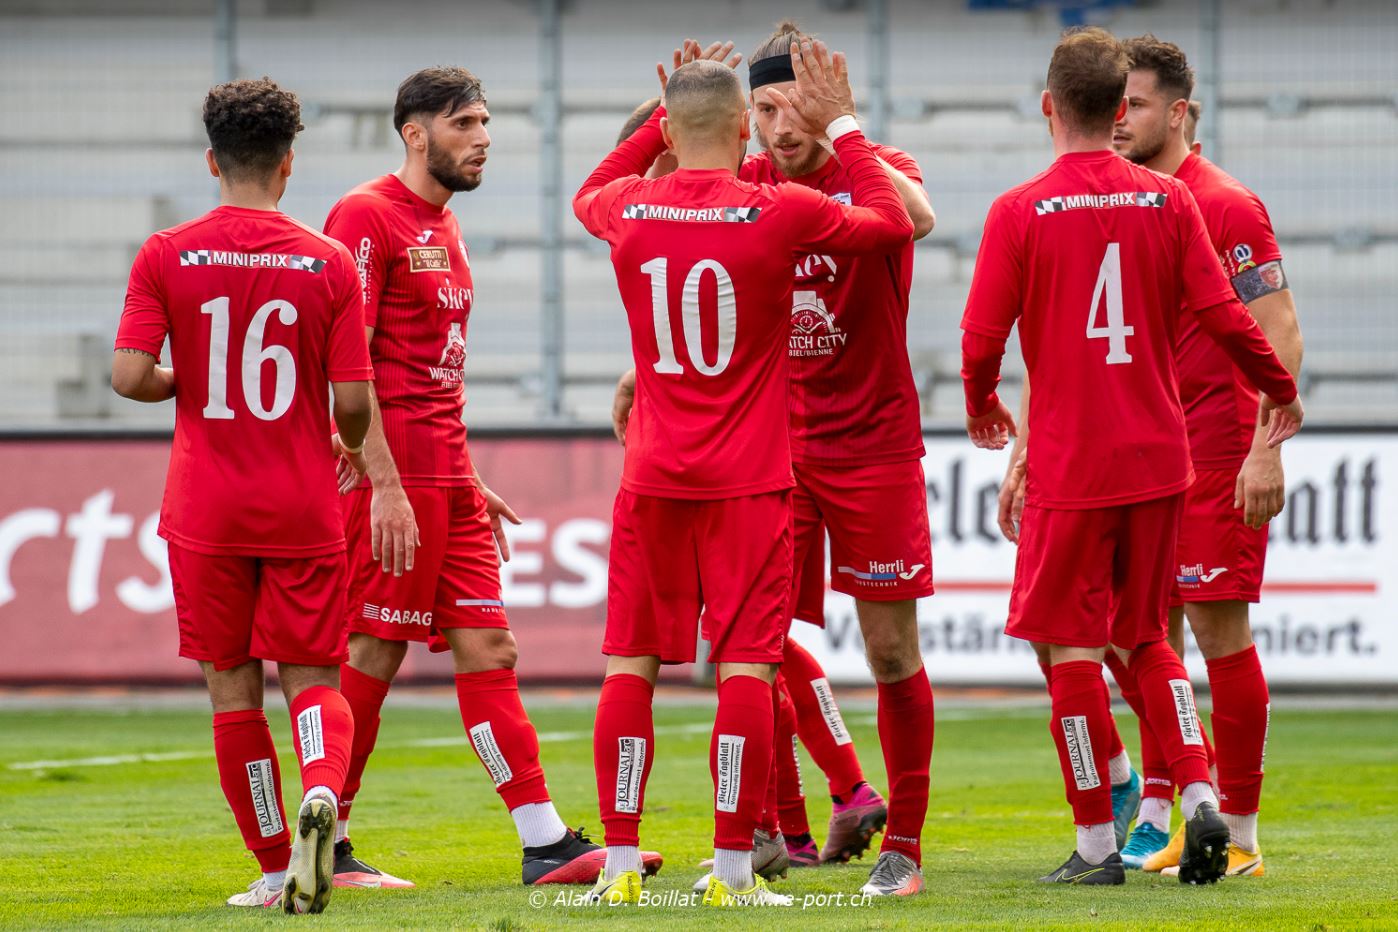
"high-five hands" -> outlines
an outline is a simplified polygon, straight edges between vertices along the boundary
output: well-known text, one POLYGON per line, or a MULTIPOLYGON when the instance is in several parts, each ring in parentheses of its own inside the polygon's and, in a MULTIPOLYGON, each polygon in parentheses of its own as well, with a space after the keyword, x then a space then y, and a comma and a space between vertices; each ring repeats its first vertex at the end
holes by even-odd
POLYGON ((784 93, 770 86, 762 89, 770 101, 807 134, 821 137, 830 122, 841 116, 855 116, 852 90, 849 83, 847 61, 843 53, 831 53, 825 43, 818 40, 805 39, 791 44, 791 58, 797 86, 784 93))
MULTIPOLYGON (((742 59, 741 53, 733 53, 736 44, 731 41, 720 43, 716 42, 703 49, 697 40, 687 39, 682 42, 682 47, 673 51, 672 73, 684 65, 697 60, 711 60, 723 62, 730 68, 736 68, 742 59)), ((661 90, 660 94, 663 107, 665 91, 669 76, 663 63, 657 63, 656 68, 661 90)))

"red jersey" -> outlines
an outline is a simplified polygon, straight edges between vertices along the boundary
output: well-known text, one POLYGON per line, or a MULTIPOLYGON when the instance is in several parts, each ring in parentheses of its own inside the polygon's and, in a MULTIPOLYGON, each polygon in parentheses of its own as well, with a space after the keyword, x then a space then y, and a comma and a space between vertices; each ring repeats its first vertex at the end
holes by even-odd
POLYGON ((1027 501, 1049 508, 1094 508, 1137 502, 1178 493, 1188 486, 1192 472, 1174 356, 1182 311, 1189 313, 1282 402, 1294 399, 1295 386, 1227 282, 1211 246, 1197 205, 1181 182, 1140 167, 1106 150, 1064 154, 1048 170, 997 198, 988 215, 962 326, 970 334, 1003 342, 1017 319, 1031 386, 1027 501))
POLYGON ((161 513, 160 536, 186 549, 211 555, 316 556, 345 550, 335 475, 335 463, 325 429, 330 381, 364 381, 373 377, 364 336, 363 306, 352 257, 342 245, 278 212, 222 206, 199 218, 150 237, 134 261, 115 346, 159 355, 168 334, 175 373, 175 433, 161 513))
MULTIPOLYGON (((839 259, 829 254, 805 254, 796 259, 789 342, 791 390, 791 451, 793 462, 823 466, 864 466, 918 460, 923 454, 919 398, 906 348, 909 301, 915 245, 910 241, 887 253, 849 256, 839 259)), ((745 159, 739 178, 759 184, 778 184, 786 181, 812 188, 844 204, 852 203, 852 178, 845 164, 833 157, 816 171, 793 180, 782 176, 766 152, 745 159)), ((921 185, 921 171, 913 158, 895 148, 873 145, 875 155, 921 185)))
MULTIPOLYGON (((1226 355, 1190 318, 1185 319, 1179 337, 1177 357, 1181 393, 1193 461, 1199 469, 1237 468, 1250 450, 1258 415, 1258 393, 1226 355)), ((1257 196, 1211 162, 1196 154, 1190 154, 1173 176, 1188 187, 1200 207, 1213 248, 1240 299, 1246 303, 1259 295, 1247 283, 1255 279, 1278 291, 1285 284, 1280 265, 1281 256, 1267 211, 1257 196)))
POLYGON ((835 142, 837 155, 848 167, 858 208, 846 207, 805 186, 743 183, 729 170, 681 170, 660 179, 638 178, 663 150, 658 110, 649 122, 625 142, 595 170, 574 200, 574 211, 590 233, 608 241, 629 323, 637 375, 636 403, 629 422, 622 485, 633 493, 675 498, 712 499, 743 496, 793 487, 789 434, 788 355, 793 279, 785 273, 800 255, 893 251, 911 238, 911 223, 894 188, 861 133, 848 133, 835 142))
POLYGON ((375 328, 369 347, 375 370, 375 389, 388 445, 404 486, 463 486, 472 483, 463 414, 467 323, 474 297, 468 254, 453 212, 426 202, 391 173, 358 186, 333 205, 324 232, 346 244, 354 255, 362 282, 367 326, 375 328))

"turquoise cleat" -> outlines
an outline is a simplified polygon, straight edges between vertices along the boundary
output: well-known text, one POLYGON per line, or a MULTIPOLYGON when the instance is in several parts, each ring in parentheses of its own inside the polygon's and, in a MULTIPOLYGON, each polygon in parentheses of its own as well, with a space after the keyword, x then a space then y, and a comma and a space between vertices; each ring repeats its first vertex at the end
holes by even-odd
POLYGON ((1124 852, 1129 826, 1138 813, 1142 796, 1142 781, 1138 773, 1132 770, 1127 781, 1121 784, 1114 784, 1111 789, 1114 830, 1117 849, 1124 852))
POLYGON ((1138 823, 1126 844, 1121 850, 1122 861, 1127 869, 1140 870, 1149 858, 1166 847, 1170 839, 1169 834, 1148 823, 1138 823))

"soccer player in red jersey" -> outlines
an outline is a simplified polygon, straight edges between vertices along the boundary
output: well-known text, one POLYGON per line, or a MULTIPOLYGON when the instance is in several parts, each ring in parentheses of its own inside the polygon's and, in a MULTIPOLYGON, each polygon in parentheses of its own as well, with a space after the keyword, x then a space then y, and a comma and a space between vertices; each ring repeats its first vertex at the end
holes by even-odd
MULTIPOLYGON (((1196 479, 1186 495, 1177 550, 1170 620, 1173 633, 1181 631, 1185 615, 1206 662, 1212 698, 1221 814, 1231 830, 1229 875, 1262 875, 1263 865, 1257 840, 1257 819, 1269 714, 1268 689, 1250 631, 1248 605, 1259 600, 1269 522, 1283 508, 1284 482, 1280 450, 1268 446, 1257 416, 1258 394, 1228 357, 1188 319, 1180 331, 1177 358, 1180 386, 1196 479)), ((1303 341, 1280 253, 1267 211, 1256 195, 1204 157, 1192 152, 1186 132, 1194 75, 1182 50, 1149 34, 1125 41, 1131 65, 1127 86, 1128 110, 1115 128, 1116 151, 1133 162, 1183 181, 1200 207, 1213 248, 1234 290, 1293 375, 1299 373, 1303 341)), ((1146 796, 1138 826, 1140 855, 1162 847, 1159 855, 1137 866, 1168 870, 1178 864, 1178 844, 1163 847, 1174 792, 1166 772, 1148 770, 1146 796)), ((1155 743, 1153 735, 1142 729, 1143 750, 1155 743)))
POLYGON ((696 61, 679 68, 667 81, 667 103, 600 165, 575 198, 574 209, 588 231, 609 242, 632 333, 638 385, 627 428, 625 468, 614 514, 607 630, 603 650, 609 657, 594 735, 594 760, 609 855, 595 894, 604 901, 634 902, 639 896, 637 849, 646 778, 653 759, 652 689, 660 664, 695 660, 694 626, 700 615, 721 682, 709 765, 715 784, 715 864, 704 902, 791 904, 752 873, 752 847, 772 763, 773 684, 787 625, 792 572, 792 478, 787 406, 791 279, 770 272, 810 252, 888 251, 909 240, 913 227, 891 182, 843 104, 833 63, 810 42, 790 49, 797 85, 788 97, 768 91, 781 106, 794 108, 803 125, 825 126, 863 207, 848 207, 798 185, 754 185, 736 179, 749 129, 741 86, 731 69, 716 61, 696 61), (677 155, 679 170, 658 180, 641 178, 667 146, 677 155))
POLYGON ((962 326, 968 433, 977 445, 1000 450, 1015 431, 1014 419, 995 393, 1006 339, 1016 323, 1034 391, 1028 405, 1034 435, 1027 452, 1026 491, 1007 633, 1050 647, 1053 733, 1077 830, 1077 849, 1045 882, 1108 884, 1125 882, 1114 834, 1106 753, 1112 720, 1101 663, 1109 646, 1126 662, 1182 795, 1186 829, 1179 879, 1194 883, 1215 881, 1227 867, 1228 826, 1218 814, 1190 686, 1180 658, 1166 643, 1169 570, 1185 492, 1193 477, 1174 356, 1177 336, 1187 318, 1196 322, 1268 397, 1262 404, 1267 443, 1275 445, 1298 430, 1302 415, 1294 381, 1223 277, 1197 206, 1182 183, 1121 160, 1111 149, 1112 127, 1124 110, 1127 58, 1122 43, 1098 28, 1067 33, 1054 51, 1042 100, 1058 157, 1049 169, 996 199, 989 212, 962 326))
MULTIPOLYGON (((363 288, 370 352, 375 362, 374 415, 366 447, 369 482, 347 495, 344 516, 350 563, 349 658, 342 670, 343 689, 358 726, 337 828, 336 883, 369 887, 412 886, 355 858, 348 834, 348 817, 378 733, 381 706, 411 641, 426 641, 434 651, 452 650, 461 716, 470 741, 516 825, 523 848, 523 883, 592 883, 601 868, 604 852, 564 825, 551 801, 540 760, 537 736, 520 701, 515 670, 517 652, 502 599, 498 560, 510 557, 501 519, 519 523, 510 506, 486 487, 470 461, 462 416, 466 328, 475 297, 468 253, 448 202, 455 193, 473 191, 482 180, 490 140, 485 96, 478 78, 463 68, 429 68, 407 77, 398 89, 393 122, 405 145, 405 161, 397 171, 357 186, 332 207, 324 231, 347 244, 356 257, 363 288)), ((650 853, 647 869, 658 870, 659 857, 650 853)))
POLYGON ((151 236, 136 256, 115 345, 111 384, 120 395, 149 403, 175 398, 176 426, 158 532, 168 545, 182 656, 199 661, 210 693, 219 781, 247 846, 264 875, 227 903, 235 906, 282 907, 288 912, 321 912, 331 895, 335 807, 344 785, 353 734, 351 711, 336 687, 345 651, 344 613, 347 573, 332 444, 357 469, 364 469, 363 443, 370 419, 368 383, 372 373, 363 328, 363 305, 353 259, 346 248, 277 210, 291 170, 293 137, 301 128, 297 96, 266 79, 222 84, 210 90, 203 107, 210 173, 220 180, 220 206, 194 220, 151 236), (304 792, 291 833, 285 819, 277 757, 263 709, 263 661, 274 662, 290 710, 304 792), (339 435, 326 438, 331 384, 339 435), (168 336, 173 369, 156 365, 168 336))

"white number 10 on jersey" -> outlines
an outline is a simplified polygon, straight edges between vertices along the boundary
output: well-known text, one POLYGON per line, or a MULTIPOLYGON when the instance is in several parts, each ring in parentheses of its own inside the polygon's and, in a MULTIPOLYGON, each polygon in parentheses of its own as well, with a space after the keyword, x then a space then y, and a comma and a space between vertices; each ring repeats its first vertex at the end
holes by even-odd
MULTIPOLYGON (((702 375, 717 376, 727 368, 733 355, 736 333, 736 303, 734 286, 730 275, 721 264, 713 260, 705 259, 695 264, 687 275, 682 292, 681 311, 684 341, 689 359, 695 369, 702 375), (706 273, 714 274, 717 294, 716 324, 717 338, 717 356, 712 366, 704 358, 702 339, 703 331, 699 302, 700 287, 706 273)), ((671 329, 668 299, 668 258, 660 257, 641 265, 640 270, 650 276, 654 325, 659 359, 654 365, 655 372, 662 374, 682 374, 685 370, 679 361, 671 329)))
POLYGON ((1134 335, 1134 328, 1125 324, 1122 292, 1120 243, 1109 243, 1100 267, 1094 288, 1086 324, 1086 338, 1091 339, 1106 339, 1108 343, 1107 364, 1122 364, 1132 362, 1132 357, 1126 348, 1126 337, 1134 335), (1100 327, 1096 325, 1102 300, 1105 299, 1106 326, 1100 327))

